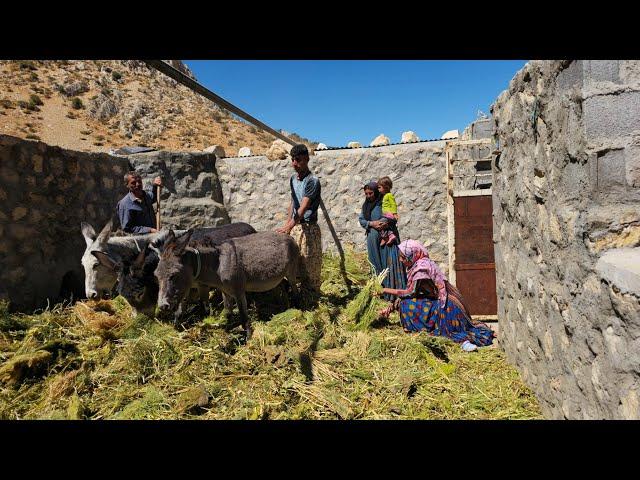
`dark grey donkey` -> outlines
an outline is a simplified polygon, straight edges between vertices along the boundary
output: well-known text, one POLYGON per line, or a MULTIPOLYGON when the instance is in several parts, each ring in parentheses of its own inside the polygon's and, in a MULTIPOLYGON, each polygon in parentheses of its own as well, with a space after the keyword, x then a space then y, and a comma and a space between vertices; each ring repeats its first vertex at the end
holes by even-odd
MULTIPOLYGON (((166 239, 162 238, 157 242, 152 242, 138 253, 133 259, 117 262, 107 254, 96 252, 95 254, 103 265, 117 272, 117 293, 124 297, 135 310, 151 316, 154 312, 157 304, 159 285, 154 273, 159 261, 158 253, 162 251, 166 239)), ((190 242, 204 242, 209 245, 214 246, 219 244, 228 239, 248 235, 257 232, 251 225, 239 222, 217 227, 208 227, 193 229, 190 242)), ((209 287, 202 285, 194 285, 198 288, 200 300, 206 301, 208 297, 209 287)))
POLYGON ((251 327, 247 311, 246 292, 263 292, 274 289, 285 277, 289 283, 293 294, 297 296, 296 279, 300 255, 298 246, 292 237, 286 234, 274 232, 261 232, 230 240, 213 247, 196 242, 188 246, 192 233, 189 231, 177 240, 171 232, 167 238, 155 274, 159 282, 158 307, 164 311, 175 311, 180 305, 186 294, 196 283, 208 285, 222 291, 226 310, 230 311, 232 297, 236 300, 240 311, 241 321, 248 339, 251 335, 251 327))

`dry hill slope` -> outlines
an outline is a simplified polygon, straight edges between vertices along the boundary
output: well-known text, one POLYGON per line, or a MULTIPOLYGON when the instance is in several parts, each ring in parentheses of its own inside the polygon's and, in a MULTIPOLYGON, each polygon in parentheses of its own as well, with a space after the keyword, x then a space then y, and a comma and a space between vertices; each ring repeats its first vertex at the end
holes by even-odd
MULTIPOLYGON (((160 73, 135 60, 75 61, 0 61, 0 133, 42 141, 49 144, 82 151, 105 151, 127 145, 140 145, 169 150, 200 150, 215 144, 223 146, 228 156, 236 155, 240 147, 249 146, 254 154, 264 154, 274 140, 273 136, 250 125, 160 73)), ((169 61, 175 67, 192 76, 187 67, 179 61, 169 61)))

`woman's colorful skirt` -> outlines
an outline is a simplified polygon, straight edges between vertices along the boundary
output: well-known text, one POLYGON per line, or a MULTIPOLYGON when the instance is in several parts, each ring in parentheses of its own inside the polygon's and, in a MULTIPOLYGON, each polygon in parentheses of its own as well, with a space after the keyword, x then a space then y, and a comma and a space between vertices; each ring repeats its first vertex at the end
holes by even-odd
POLYGON ((466 340, 478 346, 487 346, 492 344, 495 334, 486 324, 479 322, 473 323, 462 307, 450 297, 445 307, 442 306, 440 300, 435 300, 411 298, 400 300, 400 320, 405 331, 410 332, 426 331, 433 335, 447 337, 458 343, 462 343, 466 340))

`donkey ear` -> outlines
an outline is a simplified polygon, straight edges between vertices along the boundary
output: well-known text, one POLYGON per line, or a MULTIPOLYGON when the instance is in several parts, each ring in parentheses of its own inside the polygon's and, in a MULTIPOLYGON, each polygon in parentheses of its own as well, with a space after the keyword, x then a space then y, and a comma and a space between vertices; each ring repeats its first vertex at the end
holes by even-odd
POLYGON ((110 237, 113 224, 113 219, 111 219, 105 226, 100 233, 97 238, 99 244, 106 243, 109 238, 110 237))
POLYGON ((93 243, 96 237, 96 234, 94 229, 91 225, 86 222, 81 222, 81 231, 85 240, 86 243, 88 247, 89 246, 93 243))
POLYGON ((164 251, 166 249, 175 247, 176 241, 176 239, 175 234, 173 230, 170 230, 161 246, 158 242, 152 242, 153 246, 158 248, 160 251, 164 251))
POLYGON ((150 241, 148 245, 150 249, 154 251, 160 255, 164 249, 165 245, 169 245, 170 241, 175 241, 175 234, 173 230, 165 230, 158 232, 153 240, 150 241))
POLYGON ((100 262, 104 266, 114 271, 119 271, 119 263, 112 258, 112 257, 107 254, 103 252, 95 250, 91 252, 100 262))
POLYGON ((187 246, 190 240, 193 233, 193 229, 189 229, 188 231, 178 238, 177 237, 176 242, 175 253, 178 255, 182 254, 187 246))

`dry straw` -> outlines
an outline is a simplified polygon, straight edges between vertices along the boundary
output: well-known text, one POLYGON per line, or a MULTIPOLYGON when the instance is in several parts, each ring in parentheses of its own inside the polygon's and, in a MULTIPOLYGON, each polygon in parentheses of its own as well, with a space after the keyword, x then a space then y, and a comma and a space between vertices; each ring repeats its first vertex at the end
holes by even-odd
POLYGON ((395 313, 387 323, 374 321, 384 302, 375 296, 383 277, 372 275, 365 254, 348 250, 343 273, 338 256, 324 256, 321 301, 314 310, 289 309, 263 318, 252 308, 255 330, 250 342, 243 342, 236 312, 226 325, 219 309, 214 316, 179 327, 140 315, 133 317, 130 308, 122 298, 100 302, 79 302, 72 306, 61 305, 34 315, 11 314, 0 308, 0 369, 5 373, 0 382, 0 418, 172 419, 185 418, 216 419, 476 419, 516 419, 541 418, 540 409, 533 395, 497 348, 483 348, 472 354, 464 353, 454 342, 424 334, 405 334, 395 313), (16 358, 27 366, 18 372, 16 358), (38 357, 47 361, 36 366, 38 357))

